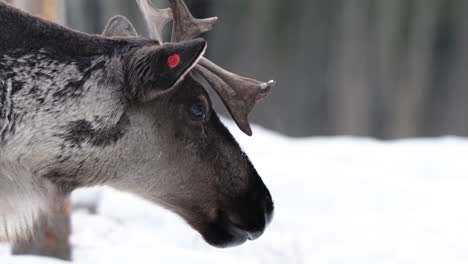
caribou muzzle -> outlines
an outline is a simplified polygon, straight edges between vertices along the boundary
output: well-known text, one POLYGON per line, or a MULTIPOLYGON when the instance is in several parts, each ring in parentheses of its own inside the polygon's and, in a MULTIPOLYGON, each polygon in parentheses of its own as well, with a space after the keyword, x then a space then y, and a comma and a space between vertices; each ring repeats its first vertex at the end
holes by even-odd
POLYGON ((247 192, 229 201, 225 207, 217 210, 216 220, 210 224, 206 230, 201 230, 202 235, 207 242, 213 246, 220 247, 230 247, 239 245, 249 240, 254 240, 258 238, 264 233, 265 229, 272 219, 274 210, 273 202, 270 193, 258 175, 255 175, 255 181, 247 192))

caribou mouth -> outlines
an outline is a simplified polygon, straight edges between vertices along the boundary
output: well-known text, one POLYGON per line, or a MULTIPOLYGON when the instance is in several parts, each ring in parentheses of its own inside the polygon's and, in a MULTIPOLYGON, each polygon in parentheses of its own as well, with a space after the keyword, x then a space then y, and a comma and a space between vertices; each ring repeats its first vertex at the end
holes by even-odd
POLYGON ((240 245, 244 243, 248 240, 252 240, 258 238, 262 233, 263 235, 264 228, 257 232, 250 232, 246 230, 231 222, 225 213, 221 212, 219 218, 216 222, 210 223, 205 231, 201 233, 206 242, 215 247, 221 248, 225 248, 232 247, 240 245))
POLYGON ((257 187, 253 200, 251 195, 249 195, 249 202, 246 203, 245 198, 241 199, 243 205, 242 210, 226 211, 221 209, 217 211, 216 220, 209 223, 206 227, 199 230, 206 242, 215 247, 224 248, 236 246, 243 244, 248 240, 253 240, 257 239, 263 234, 273 217, 274 208, 270 193, 260 180, 261 185, 257 187))
POLYGON ((221 248, 225 248, 237 246, 242 244, 249 240, 250 241, 255 240, 263 234, 265 229, 268 222, 267 222, 262 226, 257 229, 249 229, 241 227, 229 221, 227 217, 223 216, 218 222, 210 223, 204 231, 200 232, 206 242, 211 245, 215 247, 221 248))

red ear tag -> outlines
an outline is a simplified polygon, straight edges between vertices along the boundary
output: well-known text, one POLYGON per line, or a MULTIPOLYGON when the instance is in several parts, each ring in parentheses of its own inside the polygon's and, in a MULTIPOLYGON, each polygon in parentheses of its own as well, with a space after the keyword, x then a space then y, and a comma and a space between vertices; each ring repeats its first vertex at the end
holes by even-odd
POLYGON ((177 67, 180 64, 181 60, 180 56, 176 53, 168 57, 167 63, 168 67, 172 69, 177 67))

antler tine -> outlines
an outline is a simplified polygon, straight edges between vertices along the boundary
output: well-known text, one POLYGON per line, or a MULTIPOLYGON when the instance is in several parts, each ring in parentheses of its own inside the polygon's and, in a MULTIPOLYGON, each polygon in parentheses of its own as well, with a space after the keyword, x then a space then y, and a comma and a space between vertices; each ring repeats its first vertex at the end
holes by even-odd
POLYGON ((169 0, 171 8, 173 13, 174 19, 174 23, 171 42, 178 42, 186 40, 190 40, 199 35, 205 32, 211 31, 218 18, 214 17, 206 19, 198 19, 194 18, 183 0, 169 0))
POLYGON ((267 83, 244 77, 235 74, 227 71, 205 58, 202 58, 196 68, 217 92, 222 99, 236 123, 243 132, 250 136, 253 134, 248 120, 248 116, 254 107, 256 103, 265 98, 271 90, 276 85, 276 81, 271 80, 267 83))
POLYGON ((167 23, 173 19, 173 14, 171 8, 161 9, 157 8, 152 4, 150 0, 137 0, 138 5, 145 18, 146 21, 149 28, 149 33, 151 38, 158 40, 160 43, 164 43, 163 34, 163 30, 167 23))

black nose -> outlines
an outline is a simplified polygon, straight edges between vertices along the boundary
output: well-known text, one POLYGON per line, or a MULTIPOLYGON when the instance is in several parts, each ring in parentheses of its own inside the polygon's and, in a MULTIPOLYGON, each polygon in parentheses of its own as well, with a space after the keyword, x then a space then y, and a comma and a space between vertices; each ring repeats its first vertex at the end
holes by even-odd
POLYGON ((247 240, 253 240, 259 238, 264 232, 266 227, 272 220, 274 208, 272 199, 268 190, 258 176, 257 184, 251 186, 249 190, 232 199, 224 206, 217 210, 217 215, 216 220, 212 222, 205 228, 201 232, 205 240, 213 246, 222 248, 235 246, 243 243, 247 240))
POLYGON ((259 181, 242 199, 238 199, 237 210, 233 210, 226 212, 227 220, 232 229, 237 233, 244 233, 249 240, 254 240, 260 237, 264 232, 266 227, 272 220, 274 208, 272 198, 269 191, 259 177, 259 181))

